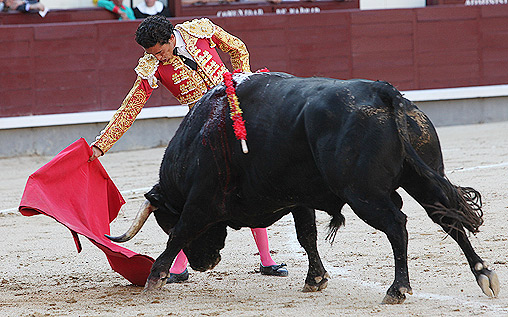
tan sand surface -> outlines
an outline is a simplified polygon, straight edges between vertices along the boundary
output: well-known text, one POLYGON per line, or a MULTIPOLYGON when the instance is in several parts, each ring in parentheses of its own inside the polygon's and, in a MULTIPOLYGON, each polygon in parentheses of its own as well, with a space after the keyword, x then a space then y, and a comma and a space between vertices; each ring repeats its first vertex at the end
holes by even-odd
MULTIPOLYGON (((82 237, 83 251, 78 255, 69 230, 47 216, 22 217, 16 210, 28 176, 52 158, 35 156, 0 159, 0 236, 0 316, 306 316, 469 316, 473 315, 508 316, 508 263, 508 122, 477 125, 438 128, 443 150, 447 175, 453 183, 476 188, 483 194, 485 223, 478 234, 470 237, 476 250, 496 271, 501 282, 501 292, 498 298, 491 299, 483 295, 467 265, 464 257, 455 242, 427 217, 423 209, 403 192, 404 204, 403 210, 408 216, 410 278, 414 293, 401 305, 385 305, 379 304, 393 279, 393 258, 390 245, 384 235, 363 223, 349 208, 345 208, 346 226, 340 230, 333 246, 324 240, 329 218, 324 212, 318 212, 319 248, 325 265, 332 277, 326 289, 317 293, 301 293, 307 268, 307 257, 297 241, 291 216, 287 216, 268 229, 274 260, 288 264, 289 278, 264 277, 258 273, 259 259, 250 230, 229 231, 221 263, 213 270, 204 273, 191 271, 189 282, 167 286, 153 294, 145 295, 140 287, 133 286, 110 268, 102 252, 82 237)), ((119 233, 127 228, 143 199, 141 194, 155 183, 164 148, 108 154, 100 160, 128 202, 112 226, 112 232, 119 233)), ((126 248, 155 257, 165 248, 166 237, 152 217, 135 238, 125 244, 126 248)))

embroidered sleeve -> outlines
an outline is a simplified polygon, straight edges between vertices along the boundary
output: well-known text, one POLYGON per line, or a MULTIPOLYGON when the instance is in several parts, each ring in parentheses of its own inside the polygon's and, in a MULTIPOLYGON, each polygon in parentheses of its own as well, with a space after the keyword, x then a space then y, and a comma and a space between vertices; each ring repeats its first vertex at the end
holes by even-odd
POLYGON ((235 70, 239 69, 244 72, 251 72, 250 68, 249 55, 245 44, 238 38, 230 34, 225 31, 219 26, 215 25, 215 32, 211 40, 223 51, 229 54, 231 58, 232 67, 235 70))
POLYGON ((135 81, 134 85, 122 103, 122 104, 110 121, 92 145, 97 146, 105 154, 120 138, 131 126, 145 104, 153 90, 149 85, 147 81, 138 76, 137 80, 135 81))

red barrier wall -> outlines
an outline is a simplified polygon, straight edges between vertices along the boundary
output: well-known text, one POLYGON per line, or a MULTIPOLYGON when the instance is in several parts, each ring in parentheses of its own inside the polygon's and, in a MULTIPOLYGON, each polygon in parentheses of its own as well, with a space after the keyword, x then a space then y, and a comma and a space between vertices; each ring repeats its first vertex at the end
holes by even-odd
POLYGON ((84 21, 107 20, 117 20, 119 17, 115 14, 102 8, 82 8, 80 9, 56 10, 51 10, 44 18, 37 14, 27 14, 14 11, 4 12, 0 12, 0 25, 24 24, 47 23, 75 22, 84 21))
MULTIPOLYGON (((338 78, 362 78, 386 80, 403 90, 501 84, 508 84, 508 5, 467 7, 459 6, 431 7, 415 9, 362 11, 358 10, 326 11, 317 14, 268 15, 234 18, 212 18, 213 21, 244 40, 251 53, 251 65, 254 70, 265 67, 273 71, 283 71, 302 76, 324 76, 338 78)), ((0 25, 0 117, 117 109, 135 79, 134 68, 143 51, 132 38, 139 21, 94 21, 90 22, 16 25, 0 25)), ((178 104, 176 100, 162 87, 155 91, 147 106, 178 104)), ((182 22, 185 18, 174 18, 173 23, 182 22)))

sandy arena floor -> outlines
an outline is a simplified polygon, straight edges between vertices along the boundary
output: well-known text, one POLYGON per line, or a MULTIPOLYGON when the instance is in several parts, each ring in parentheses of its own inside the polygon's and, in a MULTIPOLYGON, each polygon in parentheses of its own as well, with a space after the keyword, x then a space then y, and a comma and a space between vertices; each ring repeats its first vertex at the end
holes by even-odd
MULTIPOLYGON (((324 240, 329 216, 318 212, 321 257, 332 277, 326 289, 318 293, 301 293, 307 268, 307 258, 296 239, 292 218, 287 216, 268 229, 274 260, 288 264, 290 276, 286 278, 266 277, 258 274, 259 258, 250 230, 229 231, 221 262, 214 270, 202 273, 192 271, 188 282, 176 285, 167 285, 160 291, 148 296, 142 293, 142 288, 133 286, 110 268, 103 253, 85 238, 81 238, 84 250, 78 255, 69 230, 47 216, 22 217, 16 210, 28 176, 48 161, 51 157, 22 157, 0 160, 1 190, 0 203, 0 316, 239 316, 327 316, 334 315, 363 316, 367 315, 384 316, 508 316, 508 291, 505 287, 508 280, 507 247, 508 241, 508 122, 438 128, 442 144, 447 174, 451 181, 462 186, 471 186, 483 193, 485 221, 480 233, 471 237, 475 249, 496 271, 501 282, 501 295, 494 299, 487 298, 477 285, 458 246, 429 219, 423 209, 405 194, 403 211, 408 215, 410 278, 414 293, 404 304, 395 306, 379 304, 393 279, 393 260, 391 248, 385 236, 363 223, 349 209, 345 208, 346 226, 340 230, 333 246, 324 240)), ((120 232, 128 227, 142 200, 142 192, 156 181, 164 148, 108 154, 100 160, 128 202, 112 226, 112 232, 120 232)), ((165 247, 166 237, 151 217, 138 236, 124 245, 137 252, 157 257, 165 247)))

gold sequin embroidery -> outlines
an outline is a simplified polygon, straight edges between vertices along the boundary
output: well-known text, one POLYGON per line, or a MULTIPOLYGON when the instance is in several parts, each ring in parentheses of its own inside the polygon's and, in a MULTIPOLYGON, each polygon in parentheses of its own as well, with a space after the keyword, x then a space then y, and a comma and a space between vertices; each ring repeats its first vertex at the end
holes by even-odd
POLYGON ((145 53, 139 60, 135 71, 137 75, 144 79, 147 79, 150 85, 154 89, 158 87, 156 78, 155 73, 158 67, 159 63, 156 57, 150 54, 145 53))
POLYGON ((199 19, 195 19, 191 21, 187 21, 183 23, 178 25, 179 26, 192 36, 203 39, 204 38, 211 38, 215 32, 216 26, 207 18, 203 18, 199 19))
POLYGON ((123 101, 121 106, 114 115, 108 124, 98 137, 96 142, 93 143, 105 153, 110 149, 131 126, 143 107, 147 100, 147 95, 140 85, 142 79, 139 75, 138 77, 129 93, 123 101))

